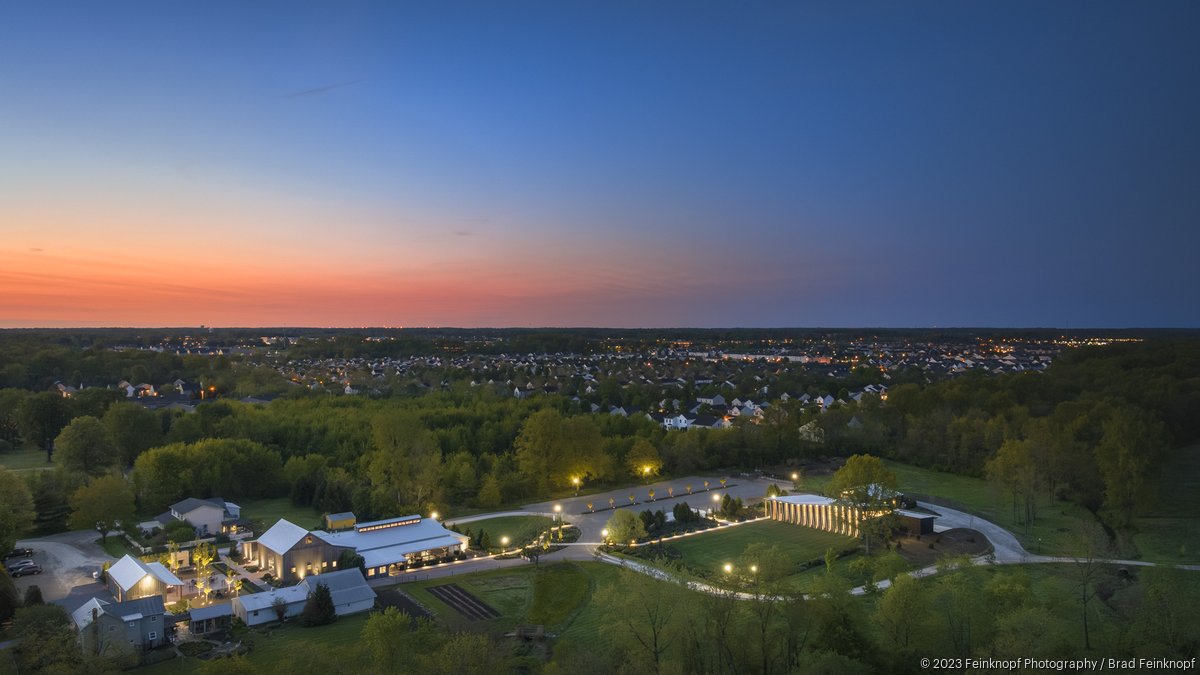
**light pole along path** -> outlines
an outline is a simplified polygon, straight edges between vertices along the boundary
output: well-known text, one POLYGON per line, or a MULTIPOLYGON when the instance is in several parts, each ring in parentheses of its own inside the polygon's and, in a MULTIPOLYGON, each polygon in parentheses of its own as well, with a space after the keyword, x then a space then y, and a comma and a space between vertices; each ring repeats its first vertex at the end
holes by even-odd
MULTIPOLYGON (((938 531, 956 528, 968 528, 981 532, 993 547, 993 552, 970 559, 973 565, 1069 563, 1081 562, 1081 559, 1063 556, 1046 556, 1030 554, 1010 531, 986 519, 940 505, 918 501, 920 506, 939 514, 938 531)), ((663 580, 682 584, 694 591, 746 600, 762 596, 725 589, 702 582, 682 579, 656 566, 612 555, 600 550, 601 540, 576 542, 541 557, 542 561, 567 560, 594 560, 615 565, 663 580)), ((525 507, 525 509, 482 514, 446 520, 446 525, 461 524, 492 518, 512 516, 541 516, 564 519, 580 528, 582 538, 598 538, 601 524, 613 512, 581 513, 576 512, 584 501, 591 501, 606 495, 567 499, 561 502, 570 504, 568 512, 556 512, 545 502, 525 507)), ((1154 562, 1114 559, 1091 559, 1096 563, 1135 566, 1160 566, 1154 562)), ((906 573, 917 579, 935 575, 940 569, 933 565, 906 573)), ((708 500, 710 494, 724 494, 733 490, 713 487, 687 496, 708 500)), ((709 529, 683 536, 698 536, 726 530, 729 526, 744 525, 762 518, 709 529)), ((766 485, 770 480, 740 480, 741 492, 755 484, 766 485)), ((1184 570, 1200 571, 1200 565, 1164 565, 1184 570)), ((874 585, 875 590, 890 588, 891 580, 882 580, 874 585)), ((865 595, 868 591, 865 585, 850 590, 853 595, 865 595)), ((651 506, 641 501, 638 506, 651 506)), ((623 493, 629 490, 613 491, 623 493)))

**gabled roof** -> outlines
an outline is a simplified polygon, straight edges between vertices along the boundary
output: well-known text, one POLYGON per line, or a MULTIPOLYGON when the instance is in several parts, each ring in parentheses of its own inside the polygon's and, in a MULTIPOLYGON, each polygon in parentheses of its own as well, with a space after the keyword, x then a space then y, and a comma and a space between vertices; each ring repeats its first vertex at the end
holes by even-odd
POLYGON ((276 597, 288 604, 303 602, 307 599, 308 589, 302 585, 299 585, 239 596, 231 602, 240 603, 247 612, 271 609, 276 597))
POLYGON ((122 618, 124 620, 133 620, 147 616, 160 615, 166 613, 162 597, 155 595, 111 604, 103 608, 103 613, 122 618))
POLYGON ((380 521, 358 523, 353 530, 330 533, 322 531, 312 531, 314 535, 334 546, 351 547, 364 558, 366 567, 379 566, 404 562, 407 555, 465 543, 466 537, 448 530, 436 520, 421 518, 418 514, 380 521))
POLYGON ((160 563, 145 563, 127 554, 108 569, 108 575, 125 591, 130 590, 147 575, 151 575, 165 584, 173 586, 182 586, 183 582, 160 563))
POLYGON ((307 530, 284 519, 280 519, 258 539, 257 543, 281 555, 287 552, 298 542, 308 534, 307 530))
POLYGON ((97 615, 102 612, 109 603, 94 597, 87 601, 79 608, 72 613, 72 619, 76 627, 81 630, 92 623, 93 617, 93 610, 96 610, 97 615))
POLYGON ((198 508, 205 507, 213 507, 225 510, 225 501, 219 498, 203 499, 193 498, 190 497, 171 505, 171 510, 182 514, 186 514, 198 508))
POLYGON ((315 591, 317 585, 325 585, 329 590, 335 605, 348 604, 376 598, 376 593, 368 584, 358 568, 354 568, 305 577, 302 583, 310 592, 315 591))

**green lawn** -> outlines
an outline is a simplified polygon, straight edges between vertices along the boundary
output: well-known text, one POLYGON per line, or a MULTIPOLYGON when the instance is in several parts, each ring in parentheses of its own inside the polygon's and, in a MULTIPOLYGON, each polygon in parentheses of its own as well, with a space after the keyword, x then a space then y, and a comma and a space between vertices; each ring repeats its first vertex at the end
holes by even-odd
MULTIPOLYGON (((294 505, 288 497, 268 499, 238 501, 241 508, 241 516, 249 520, 258 521, 267 528, 271 526, 278 520, 282 518, 306 528, 315 529, 323 529, 322 514, 311 508, 294 505)), ((256 534, 261 534, 261 530, 255 529, 256 534)))
POLYGON ((1138 531, 1133 540, 1143 558, 1151 561, 1194 564, 1200 562, 1200 444, 1172 451, 1156 481, 1156 501, 1144 516, 1135 518, 1134 524, 1138 531))
POLYGON ((665 543, 681 553, 684 564, 696 570, 718 570, 726 563, 736 564, 749 544, 759 542, 778 545, 784 554, 796 563, 823 558, 827 549, 832 548, 840 550, 856 545, 856 539, 815 529, 771 520, 764 520, 748 524, 723 528, 665 543))
POLYGON ((593 588, 591 577, 585 570, 585 566, 594 564, 557 563, 535 566, 530 565, 410 583, 400 587, 436 615, 438 620, 450 626, 503 633, 518 625, 540 624, 553 633, 569 625, 581 608, 587 604, 593 588), (501 617, 486 621, 470 621, 430 594, 428 587, 455 583, 499 612, 501 617))
MULTIPOLYGON (((330 625, 311 628, 302 627, 295 621, 285 625, 271 628, 267 631, 249 630, 241 637, 251 648, 245 658, 252 667, 263 672, 274 672, 272 666, 280 661, 282 657, 297 646, 306 643, 318 643, 324 646, 335 646, 346 645, 357 641, 370 614, 364 613, 342 618, 330 625)), ((177 658, 133 671, 148 675, 175 673, 195 673, 203 661, 192 658, 177 658)))
MULTIPOLYGON (((1043 499, 1034 524, 1030 527, 1017 523, 1012 513, 1010 496, 995 484, 980 478, 942 472, 893 461, 885 460, 885 464, 896 474, 898 487, 901 492, 919 495, 932 495, 946 506, 967 511, 991 521, 1011 531, 1031 553, 1060 554, 1070 553, 1072 540, 1081 529, 1081 524, 1096 525, 1096 518, 1082 507, 1066 502, 1043 499)), ((830 476, 805 476, 802 481, 803 491, 820 493, 830 476)), ((1098 536, 1103 536, 1098 527, 1094 529, 1098 536)))
POLYGON ((535 570, 531 565, 458 576, 453 576, 405 584, 400 588, 435 614, 438 619, 451 626, 483 628, 497 632, 503 632, 519 624, 531 602, 533 582, 531 578, 535 570), (501 617, 486 622, 470 621, 428 592, 428 587, 455 583, 499 612, 501 617))
POLYGON ((0 466, 12 470, 27 470, 52 468, 54 464, 46 461, 45 451, 37 448, 21 447, 0 454, 0 466))
MULTIPOLYGON (((799 592, 807 592, 824 569, 823 561, 826 551, 831 548, 840 553, 837 564, 843 568, 864 555, 858 550, 858 539, 792 524, 769 520, 764 520, 748 524, 712 530, 678 540, 664 542, 663 546, 669 558, 677 556, 683 567, 670 570, 673 575, 725 588, 739 577, 728 577, 724 571, 724 565, 731 564, 738 575, 741 559, 747 546, 755 542, 777 545, 795 567, 793 572, 783 581, 787 588, 799 592), (810 566, 805 563, 817 563, 810 566)), ((656 558, 655 548, 643 548, 637 558, 638 562, 661 566, 665 564, 661 558, 656 558)))
POLYGON ((486 519, 463 524, 458 528, 465 532, 470 529, 473 545, 477 543, 478 535, 481 529, 487 532, 490 540, 490 544, 493 548, 501 546, 501 538, 505 536, 509 537, 511 546, 527 543, 533 540, 541 533, 553 525, 553 519, 545 516, 530 516, 509 516, 486 519))
POLYGON ((129 549, 123 537, 118 535, 109 535, 103 542, 97 541, 106 553, 116 558, 120 558, 127 554, 132 554, 139 557, 142 555, 129 549))
POLYGON ((533 576, 534 585, 531 605, 525 617, 529 623, 555 627, 561 625, 588 600, 590 593, 590 578, 579 566, 571 564, 553 564, 545 567, 533 576))

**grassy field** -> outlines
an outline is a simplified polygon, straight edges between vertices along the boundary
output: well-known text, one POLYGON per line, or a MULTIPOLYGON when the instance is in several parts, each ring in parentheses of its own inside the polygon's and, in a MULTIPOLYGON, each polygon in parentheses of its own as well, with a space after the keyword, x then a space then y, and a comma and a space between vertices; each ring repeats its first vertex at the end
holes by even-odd
POLYGON ((321 520, 322 514, 311 508, 294 505, 288 497, 281 498, 254 500, 247 500, 238 502, 242 509, 241 514, 243 518, 259 521, 268 528, 281 518, 306 528, 319 529, 323 527, 321 520))
POLYGON ((777 545, 788 558, 798 563, 821 558, 829 547, 839 550, 855 545, 856 539, 819 530, 771 520, 765 520, 743 525, 729 527, 674 541, 668 544, 681 553, 684 564, 695 569, 716 570, 728 563, 736 564, 749 544, 759 541, 777 545))
POLYGON ((1173 451, 1156 480, 1156 502, 1144 516, 1135 519, 1134 524, 1138 531, 1134 538, 1134 543, 1144 559, 1152 561, 1195 564, 1200 561, 1200 444, 1173 451))
MULTIPOLYGON (((267 631, 249 630, 241 637, 251 648, 245 659, 254 669, 263 672, 274 672, 273 667, 291 650, 304 643, 318 643, 324 646, 346 645, 357 641, 370 614, 364 613, 342 618, 331 625, 311 628, 302 627, 296 622, 272 628, 267 631)), ((135 670, 138 674, 153 675, 176 673, 196 673, 203 662, 198 659, 181 657, 135 670)))
POLYGON ((13 471, 53 468, 54 464, 46 461, 45 451, 37 448, 22 447, 0 454, 0 466, 13 471))
POLYGON ((438 620, 450 626, 499 633, 506 632, 519 625, 543 625, 547 631, 557 631, 565 627, 589 600, 593 587, 590 576, 581 564, 560 563, 538 566, 523 566, 455 577, 436 579, 402 585, 401 589, 434 613, 438 620), (470 621, 428 592, 428 587, 455 583, 500 613, 500 617, 486 621, 470 621))
POLYGON ((477 543, 478 533, 482 530, 487 532, 492 547, 500 547, 502 537, 506 536, 510 538, 510 545, 517 545, 529 542, 553 525, 553 519, 542 516, 506 516, 470 522, 458 527, 465 532, 470 529, 473 539, 472 544, 477 543))
MULTIPOLYGON (((963 510, 987 519, 1011 531, 1031 553, 1069 553, 1074 539, 1082 524, 1096 525, 1096 518, 1084 508, 1070 503, 1043 499, 1034 524, 1030 527, 1017 523, 1012 513, 1010 497, 995 484, 984 479, 942 472, 893 461, 885 460, 886 465, 896 474, 898 487, 901 492, 919 495, 932 495, 948 507, 963 510)), ((830 476, 805 476, 802 481, 803 491, 820 493, 830 476)), ((1097 536, 1103 536, 1096 527, 1097 536)))
POLYGON ((97 541, 106 553, 116 558, 120 558, 127 554, 133 554, 139 557, 142 555, 129 549, 123 537, 118 535, 110 535, 102 542, 97 541))

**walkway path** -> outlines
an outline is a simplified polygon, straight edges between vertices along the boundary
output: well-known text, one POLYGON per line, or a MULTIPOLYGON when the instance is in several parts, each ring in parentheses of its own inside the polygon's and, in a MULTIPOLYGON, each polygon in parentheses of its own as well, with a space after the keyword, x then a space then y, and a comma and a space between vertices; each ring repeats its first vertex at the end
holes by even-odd
MULTIPOLYGON (((971 560, 973 565, 1012 564, 1076 563, 1081 561, 1073 557, 1032 555, 1025 550, 1014 535, 999 525, 973 515, 943 506, 919 502, 920 506, 940 514, 937 524, 937 532, 955 528, 968 528, 981 532, 992 544, 994 552, 976 557, 971 560)), ((665 580, 681 582, 690 589, 713 595, 729 596, 744 600, 756 598, 752 594, 731 591, 700 582, 680 580, 658 567, 596 551, 594 559, 665 580)), ((1102 564, 1151 567, 1160 565, 1152 562, 1116 559, 1097 559, 1093 561, 1102 564)), ((912 578, 922 578, 936 574, 939 570, 938 566, 933 565, 907 573, 912 578)), ((1191 571, 1200 571, 1200 565, 1163 565, 1191 571)), ((865 585, 850 590, 853 595, 864 595, 869 591, 865 585)), ((875 584, 875 589, 882 590, 891 586, 891 580, 884 580, 875 584)), ((783 600, 783 595, 772 599, 783 600)), ((721 531, 722 528, 708 531, 721 531)))

